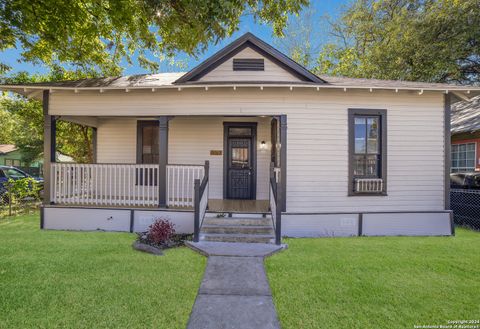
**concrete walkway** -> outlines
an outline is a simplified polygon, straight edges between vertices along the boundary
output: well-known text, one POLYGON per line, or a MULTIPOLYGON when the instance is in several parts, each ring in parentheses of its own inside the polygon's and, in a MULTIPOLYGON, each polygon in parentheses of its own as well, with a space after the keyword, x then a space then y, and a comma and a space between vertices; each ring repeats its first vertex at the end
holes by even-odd
POLYGON ((247 243, 198 242, 200 243, 188 243, 189 247, 209 257, 203 280, 200 287, 188 324, 187 329, 252 329, 256 328, 275 329, 280 328, 263 262, 265 257, 281 250, 286 247, 267 244, 247 243))

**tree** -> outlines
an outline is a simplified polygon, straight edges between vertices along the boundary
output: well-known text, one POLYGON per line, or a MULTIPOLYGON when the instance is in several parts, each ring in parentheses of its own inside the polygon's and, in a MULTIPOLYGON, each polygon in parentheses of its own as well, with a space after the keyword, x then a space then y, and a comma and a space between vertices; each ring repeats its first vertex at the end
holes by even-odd
MULTIPOLYGON (((0 129, 5 128, 5 136, 4 140, 14 144, 18 147, 22 154, 22 160, 28 164, 28 165, 42 156, 43 152, 43 111, 41 102, 34 99, 30 99, 16 94, 5 93, 0 99, 0 118, 4 117, 9 119, 5 122, 0 122, 0 129)), ((71 156, 76 162, 84 163, 93 161, 93 156, 92 129, 88 127, 64 121, 57 121, 57 151, 65 155, 71 156)), ((88 73, 68 71, 56 65, 48 75, 30 75, 25 72, 20 72, 9 77, 5 82, 16 84, 51 81, 56 81, 94 77, 94 73, 88 73)), ((0 131, 0 139, 3 135, 3 131, 0 131)))
MULTIPOLYGON (((39 159, 43 153, 43 111, 41 102, 19 96, 10 95, 2 97, 0 101, 0 117, 5 116, 9 118, 11 127, 10 134, 5 139, 5 143, 13 143, 18 147, 22 154, 22 160, 29 165, 34 161, 39 159)), ((92 128, 64 121, 57 121, 57 151, 65 155, 71 156, 75 161, 80 163, 93 162, 92 128)), ((4 122, 0 122, 0 129, 4 126, 4 122)), ((0 132, 1 137, 3 132, 0 132)))
MULTIPOLYGON (((4 110, 0 104, 0 140, 0 144, 11 144, 13 143, 13 139, 12 137, 14 133, 15 129, 15 122, 12 114, 4 110)), ((0 103, 1 105, 2 104, 5 97, 0 95, 0 103)))
POLYGON ((309 69, 315 66, 317 57, 321 47, 322 41, 321 30, 318 26, 320 22, 316 17, 316 10, 310 6, 304 8, 300 14, 290 18, 287 25, 283 36, 274 39, 274 42, 278 47, 281 50, 291 58, 298 63, 309 69))
POLYGON ((357 0, 343 14, 339 19, 331 24, 331 33, 335 37, 335 41, 324 46, 319 56, 315 72, 341 76, 435 82, 480 83, 480 4, 478 0, 357 0))
MULTIPOLYGON (((121 73, 120 63, 124 60, 131 64, 135 57, 141 66, 153 71, 159 70, 159 61, 149 59, 150 55, 159 59, 171 58, 178 50, 193 55, 205 50, 208 45, 232 34, 238 27, 241 16, 245 13, 251 13, 256 20, 272 23, 275 34, 281 35, 289 14, 298 13, 309 0, 201 0, 189 1, 167 0, 74 0, 67 1, 49 0, 0 0, 0 51, 10 48, 22 47, 21 60, 50 66, 61 63, 71 69, 79 69, 85 72, 100 71, 105 75, 117 75, 121 73)), ((0 73, 9 68, 0 61, 0 73)))

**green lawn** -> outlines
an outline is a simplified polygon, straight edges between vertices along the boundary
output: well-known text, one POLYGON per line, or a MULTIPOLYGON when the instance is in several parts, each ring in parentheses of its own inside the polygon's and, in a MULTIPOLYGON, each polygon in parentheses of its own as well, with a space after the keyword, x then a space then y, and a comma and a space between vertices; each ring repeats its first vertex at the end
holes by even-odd
POLYGON ((0 221, 0 328, 169 328, 185 328, 207 260, 186 248, 171 249, 162 257, 141 253, 131 249, 134 234, 122 233, 42 231, 38 229, 39 223, 38 215, 31 215, 0 221))
POLYGON ((290 249, 267 259, 266 264, 275 304, 283 329, 296 328, 413 328, 415 324, 435 325, 444 324, 449 320, 480 319, 480 233, 458 229, 456 237, 383 237, 300 239, 286 239, 290 249))

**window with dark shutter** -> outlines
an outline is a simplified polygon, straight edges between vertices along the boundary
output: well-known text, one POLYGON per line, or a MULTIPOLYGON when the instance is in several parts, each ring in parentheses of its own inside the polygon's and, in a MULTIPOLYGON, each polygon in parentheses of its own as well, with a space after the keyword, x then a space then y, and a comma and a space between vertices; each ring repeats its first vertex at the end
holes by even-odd
POLYGON ((264 71, 264 59, 245 59, 241 58, 243 59, 233 59, 233 70, 236 71, 264 71))

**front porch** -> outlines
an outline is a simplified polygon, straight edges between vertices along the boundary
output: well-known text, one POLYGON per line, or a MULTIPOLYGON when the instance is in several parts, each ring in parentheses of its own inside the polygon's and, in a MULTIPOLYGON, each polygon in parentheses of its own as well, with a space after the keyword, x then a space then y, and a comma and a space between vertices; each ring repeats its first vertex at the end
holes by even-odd
MULTIPOLYGON (((188 116, 148 118, 124 117, 53 117, 45 114, 45 155, 49 161, 45 161, 45 194, 43 218, 51 218, 46 226, 44 220, 41 227, 67 229, 88 229, 142 231, 156 218, 163 217, 171 219, 182 233, 193 233, 198 241, 204 218, 208 211, 214 216, 218 214, 256 214, 263 218, 269 214, 277 217, 277 183, 284 180, 281 167, 282 139, 285 146, 285 118, 272 116, 227 117, 219 116, 188 116), (50 157, 56 147, 55 125, 57 120, 67 120, 92 126, 95 134, 95 163, 57 163, 50 157), (115 225, 115 218, 120 218, 115 225)), ((278 209, 284 209, 283 200, 278 209)))

